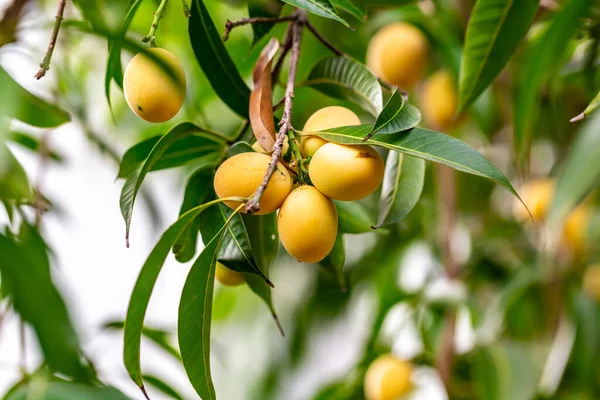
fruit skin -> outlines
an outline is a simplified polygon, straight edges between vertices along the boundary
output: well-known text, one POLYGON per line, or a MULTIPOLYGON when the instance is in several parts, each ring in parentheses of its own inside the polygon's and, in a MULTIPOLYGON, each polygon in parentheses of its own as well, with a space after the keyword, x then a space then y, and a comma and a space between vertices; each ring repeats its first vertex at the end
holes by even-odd
POLYGON ((218 282, 225 286, 234 287, 242 285, 246 282, 245 278, 243 274, 228 268, 220 262, 216 262, 215 276, 218 282))
POLYGON ((453 77, 449 72, 442 70, 436 72, 429 77, 424 84, 422 90, 420 104, 423 117, 427 125, 435 129, 445 130, 455 126, 458 122, 455 118, 458 105, 458 96, 456 84, 453 77))
POLYGON ((363 145, 347 146, 334 143, 327 143, 315 153, 309 165, 309 175, 314 186, 325 195, 333 199, 348 201, 359 200, 374 192, 381 183, 383 179, 385 167, 382 158, 372 147, 363 145))
POLYGON ((600 265, 592 265, 587 268, 584 274, 583 279, 583 288, 586 293, 593 298, 600 301, 600 265))
POLYGON ((405 395, 410 391, 412 386, 411 381, 412 369, 412 365, 405 361, 401 360, 390 354, 386 354, 377 358, 368 368, 365 377, 364 385, 365 391, 365 400, 398 400, 401 396, 405 395))
MULTIPOLYGON (((529 209, 534 220, 534 221, 539 222, 545 219, 550 205, 554 195, 555 185, 555 181, 552 179, 542 179, 532 181, 523 186, 520 191, 520 196, 529 209)), ((530 217, 525 208, 516 198, 513 207, 513 213, 516 219, 524 222, 530 220, 530 217)))
POLYGON ((563 243, 576 253, 580 253, 585 250, 587 242, 587 237, 589 222, 591 218, 591 210, 587 204, 583 203, 569 213, 565 220, 563 228, 562 241, 563 243))
POLYGON ((414 85, 421 77, 427 63, 428 46, 426 37, 419 29, 410 24, 402 22, 395 22, 387 25, 379 30, 370 40, 367 52, 367 65, 375 75, 390 84, 399 86, 407 89, 414 85))
MULTIPOLYGON (((270 151, 265 150, 258 141, 257 141, 252 144, 252 147, 255 152, 262 153, 269 153, 270 151)), ((284 140, 281 156, 285 155, 288 151, 289 149, 289 138, 286 136, 284 140)))
POLYGON ((182 106, 186 91, 186 79, 185 72, 181 63, 172 53, 164 49, 154 48, 148 50, 166 63, 176 76, 172 77, 160 65, 142 53, 137 54, 129 63, 124 73, 123 84, 124 91, 127 102, 133 112, 146 121, 157 123, 168 121, 176 115, 182 106))
MULTIPOLYGON (((267 170, 271 157, 258 153, 248 152, 235 155, 224 162, 216 171, 214 181, 215 192, 219 198, 235 196, 249 197, 254 193, 261 183, 267 170)), ((292 189, 293 182, 291 176, 282 164, 278 163, 269 183, 260 201, 260 209, 255 215, 263 215, 273 212, 279 208, 292 189)), ((233 201, 226 201, 225 204, 231 208, 236 209, 240 203, 233 201)), ((240 211, 245 212, 245 208, 240 211)))
MULTIPOLYGON (((303 132, 308 133, 313 132, 317 132, 337 127, 359 125, 361 124, 359 117, 352 111, 344 107, 338 106, 329 106, 321 109, 312 114, 306 122, 304 126, 303 132)), ((317 136, 303 136, 301 143, 301 152, 306 157, 313 156, 319 148, 329 142, 317 136)))
POLYGON ((300 261, 307 262, 317 262, 322 260, 331 252, 336 239, 338 228, 338 217, 336 208, 333 201, 311 186, 305 185, 297 188, 288 196, 281 207, 278 217, 278 231, 281 242, 290 255, 300 261))

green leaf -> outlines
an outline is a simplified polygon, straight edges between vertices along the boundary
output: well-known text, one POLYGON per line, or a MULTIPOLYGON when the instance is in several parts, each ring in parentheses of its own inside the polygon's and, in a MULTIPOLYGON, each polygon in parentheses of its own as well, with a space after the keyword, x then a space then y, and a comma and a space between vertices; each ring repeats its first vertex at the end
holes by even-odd
MULTIPOLYGON (((226 149, 225 143, 221 140, 209 135, 198 133, 192 136, 182 137, 166 149, 166 150, 155 162, 149 171, 154 171, 182 166, 191 163, 209 166, 215 165, 224 154, 226 149)), ((128 149, 124 155, 120 164, 118 178, 126 178, 140 166, 149 156, 152 152, 154 148, 164 135, 157 135, 141 142, 128 149)), ((203 132, 199 127, 197 132, 203 132)))
POLYGON ((189 36, 196 58, 214 90, 227 106, 244 118, 248 117, 250 90, 242 79, 239 72, 228 53, 214 24, 202 0, 192 0, 191 11, 191 17, 189 21, 189 36))
MULTIPOLYGON (((212 186, 213 184, 214 174, 213 169, 203 168, 196 171, 189 179, 186 185, 184 197, 180 210, 179 216, 184 214, 191 209, 202 204, 210 199, 213 192, 212 186)), ((198 216, 195 220, 186 227, 173 246, 173 252, 178 262, 186 262, 192 259, 196 253, 197 241, 201 221, 198 216)))
MULTIPOLYGON (((139 171, 135 170, 128 177, 121 191, 120 204, 121 212, 126 225, 126 240, 128 246, 129 240, 129 233, 134 203, 140 187, 145 177, 161 159, 168 149, 184 138, 189 137, 195 134, 206 131, 190 123, 185 122, 175 127, 160 138, 152 148, 145 162, 139 171)), ((181 158, 186 159, 187 155, 181 158)))
POLYGON ((413 157, 396 152, 390 152, 386 161, 386 165, 381 196, 379 204, 379 215, 377 224, 374 228, 379 228, 384 225, 395 223, 405 218, 415 206, 419 199, 423 190, 425 175, 425 163, 423 159, 413 157))
POLYGON ((182 396, 170 385, 166 383, 161 379, 155 376, 149 375, 144 375, 143 377, 144 381, 148 383, 164 394, 170 398, 177 400, 184 400, 182 396))
POLYGON ((21 385, 4 400, 27 400, 31 399, 42 400, 128 400, 130 399, 114 387, 97 387, 69 382, 43 380, 34 378, 29 383, 21 385))
MULTIPOLYGON (((121 50, 122 46, 120 38, 112 41, 109 45, 109 51, 105 79, 105 94, 110 107, 110 86, 113 78, 122 89, 123 85, 123 73, 121 63, 121 50)), ((121 26, 119 34, 122 39, 125 36, 136 13, 143 0, 130 0, 127 7, 127 12, 121 26)))
POLYGON ((377 132, 388 124, 397 117, 397 116, 403 109, 405 105, 405 99, 401 91, 395 89, 385 105, 383 109, 378 116, 373 126, 372 132, 377 132))
POLYGON ((217 260, 227 267, 235 271, 245 273, 256 274, 271 286, 272 284, 264 273, 259 268, 254 258, 248 234, 241 216, 238 212, 233 216, 234 211, 230 208, 222 204, 218 204, 210 208, 209 212, 205 213, 200 216, 200 229, 204 243, 207 244, 208 240, 215 236, 217 231, 229 220, 219 253, 217 260))
POLYGON ((523 347, 515 344, 504 344, 481 349, 476 356, 474 368, 475 380, 478 393, 477 398, 484 400, 529 400, 535 397, 539 377, 536 367, 532 362, 532 358, 523 347))
POLYGON ((23 88, 14 80, 10 76, 1 66, 0 68, 0 86, 2 89, 2 96, 0 96, 0 117, 4 116, 18 120, 33 126, 44 128, 56 127, 71 120, 70 115, 62 109, 35 96, 23 88))
POLYGON ((460 69, 459 102, 459 111, 463 110, 477 98, 492 82, 499 74, 515 53, 519 45, 526 35, 539 7, 539 0, 479 0, 475 4, 468 23, 460 69))
POLYGON ((401 93, 396 89, 379 115, 372 129, 365 138, 365 140, 371 137, 375 134, 390 134, 399 132, 413 128, 418 125, 421 120, 421 112, 415 107, 405 101, 401 93))
POLYGON ((346 255, 343 234, 338 234, 333 248, 326 258, 321 261, 320 264, 328 274, 330 274, 336 281, 339 285, 341 290, 345 293, 347 289, 343 271, 346 255))
MULTIPOLYGON (((30 134, 22 132, 12 131, 7 134, 7 139, 24 147, 34 152, 38 152, 40 148, 40 140, 36 137, 30 134)), ((60 162, 64 162, 64 157, 61 155, 51 150, 48 155, 53 161, 60 162)))
POLYGON ((338 231, 341 233, 357 234, 372 231, 372 222, 371 218, 365 209, 357 202, 351 202, 334 200, 338 214, 338 231))
POLYGON ((337 9, 341 9, 347 12, 357 19, 364 22, 366 16, 363 9, 355 4, 350 0, 331 0, 331 4, 337 9))
POLYGON ((140 348, 144 317, 146 312, 152 291, 169 251, 186 227, 193 222, 198 215, 211 206, 226 199, 220 199, 195 207, 182 216, 164 232, 148 257, 141 270, 133 290, 128 307, 124 333, 124 364, 131 378, 139 387, 143 387, 140 358, 140 348))
POLYGON ((325 58, 317 62, 310 72, 307 80, 301 85, 312 87, 329 96, 343 99, 359 105, 366 111, 375 116, 379 115, 383 107, 383 103, 381 87, 375 76, 362 64, 355 60, 345 57, 339 57, 335 56, 325 58))
POLYGON ((0 235, 0 271, 3 281, 3 286, 8 287, 8 293, 12 299, 14 308, 20 315, 22 319, 32 326, 36 334, 46 362, 51 369, 82 382, 90 382, 94 376, 89 366, 83 364, 77 336, 70 319, 65 305, 59 293, 51 280, 46 252, 46 247, 41 238, 32 228, 28 226, 29 235, 24 243, 18 244, 5 236, 0 235))
POLYGON ((31 201, 34 197, 26 172, 7 146, 0 141, 0 199, 4 201, 31 201))
POLYGON ((596 114, 582 126, 562 166, 561 172, 558 177, 555 193, 548 217, 548 225, 556 227, 569 212, 593 190, 598 186, 598 179, 600 175, 600 166, 598 162, 600 158, 600 114, 596 114))
POLYGON ((99 0, 74 0, 73 2, 80 10, 85 20, 89 22, 94 30, 103 30, 107 29, 107 28, 102 11, 102 7, 99 3, 99 0))
MULTIPOLYGON (((278 17, 280 14, 283 7, 283 3, 277 0, 248 0, 248 13, 250 18, 265 17, 278 17)), ((253 44, 255 44, 273 28, 275 24, 269 23, 261 23, 257 24, 252 24, 253 36, 253 44)))
MULTIPOLYGON (((181 360, 181 356, 179 352, 176 348, 171 345, 170 340, 170 336, 169 332, 163 330, 151 328, 145 326, 142 330, 142 335, 151 341, 171 355, 177 360, 181 360)), ((115 321, 104 324, 103 328, 106 329, 119 330, 124 329, 125 325, 125 321, 115 321)))
POLYGON ((178 317, 178 338, 185 370, 192 385, 200 397, 205 400, 215 400, 216 396, 210 369, 210 338, 213 292, 214 286, 215 268, 223 237, 221 232, 211 239, 192 266, 185 282, 180 301, 178 317))
POLYGON ((547 29, 531 47, 527 54, 527 59, 520 74, 519 78, 515 84, 516 90, 513 107, 515 143, 517 154, 523 160, 527 153, 532 140, 532 125, 537 118, 538 100, 542 85, 550 73, 560 65, 566 48, 569 41, 583 26, 580 19, 587 14, 594 0, 573 0, 565 3, 555 14, 547 29))
POLYGON ((238 154, 250 152, 254 152, 254 150, 250 144, 246 142, 240 141, 239 141, 230 146, 227 156, 227 158, 229 158, 233 156, 238 154))
POLYGON ((339 16, 329 0, 281 0, 296 7, 304 9, 316 15, 327 18, 337 21, 341 23, 345 26, 350 28, 350 26, 344 19, 339 16))
MULTIPOLYGON (((265 275, 269 276, 270 270, 276 258, 279 246, 277 226, 277 218, 276 213, 271 213, 266 215, 242 215, 256 262, 265 275)), ((246 278, 247 283, 251 290, 263 299, 269 309, 280 332, 283 336, 285 334, 281 325, 272 301, 271 288, 264 280, 255 275, 247 275, 246 278)))
POLYGON ((575 122, 585 118, 588 118, 592 112, 596 110, 600 105, 600 91, 599 91, 594 98, 586 108, 581 114, 571 119, 571 122, 575 122))
POLYGON ((442 164, 463 172, 487 178, 504 187, 515 196, 520 199, 516 191, 505 176, 477 151, 465 143, 453 137, 437 132, 416 127, 410 130, 386 135, 376 135, 372 138, 363 142, 363 138, 371 129, 371 125, 359 125, 332 129, 322 132, 312 133, 329 141, 350 145, 364 144, 378 146, 419 158, 442 164))

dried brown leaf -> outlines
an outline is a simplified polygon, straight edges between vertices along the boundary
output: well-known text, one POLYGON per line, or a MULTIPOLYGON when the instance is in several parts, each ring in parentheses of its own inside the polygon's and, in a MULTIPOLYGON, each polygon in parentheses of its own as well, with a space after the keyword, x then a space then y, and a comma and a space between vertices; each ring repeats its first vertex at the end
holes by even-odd
POLYGON ((274 38, 264 47, 253 71, 253 75, 254 87, 251 93, 250 98, 249 116, 251 125, 255 136, 261 147, 267 151, 271 151, 275 143, 276 136, 273 111, 271 69, 272 61, 279 49, 280 44, 278 40, 274 38))

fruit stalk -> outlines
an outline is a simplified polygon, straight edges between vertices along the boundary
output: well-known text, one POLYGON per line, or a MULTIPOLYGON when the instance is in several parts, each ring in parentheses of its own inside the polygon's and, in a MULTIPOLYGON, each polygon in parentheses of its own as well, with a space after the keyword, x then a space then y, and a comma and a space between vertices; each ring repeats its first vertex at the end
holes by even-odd
POLYGON ((38 80, 42 78, 50 68, 50 64, 53 52, 56 45, 58 35, 63 18, 65 6, 66 6, 66 0, 59 0, 57 12, 55 19, 55 22, 50 41, 45 55, 42 62, 40 64, 40 68, 34 77, 38 80))
POLYGON ((288 131, 292 129, 291 119, 292 117, 292 108, 297 68, 299 60, 303 26, 307 20, 307 13, 303 10, 296 14, 291 26, 292 47, 290 63, 284 99, 284 108, 276 141, 274 146, 274 150, 266 173, 261 184, 246 205, 246 209, 247 213, 253 213, 260 210, 260 200, 267 187, 273 173, 281 156, 284 141, 288 131))
POLYGON ((227 41, 232 30, 237 27, 246 25, 250 24, 263 23, 279 23, 283 22, 292 21, 296 19, 296 15, 292 14, 288 16, 278 17, 262 17, 246 18, 242 18, 236 21, 227 20, 225 26, 224 35, 223 33, 222 39, 224 42, 227 41))
POLYGON ((166 6, 168 0, 162 0, 158 7, 154 15, 153 21, 149 33, 141 41, 145 43, 150 42, 151 47, 156 47, 155 38, 155 34, 159 24, 160 19, 163 17, 163 13, 166 6))

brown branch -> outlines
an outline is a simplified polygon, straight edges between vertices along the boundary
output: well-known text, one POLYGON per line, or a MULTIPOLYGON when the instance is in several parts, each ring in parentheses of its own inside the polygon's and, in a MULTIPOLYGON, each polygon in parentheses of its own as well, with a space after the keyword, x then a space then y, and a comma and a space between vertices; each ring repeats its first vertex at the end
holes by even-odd
POLYGON ((449 310, 445 318, 445 325, 440 345, 437 351, 436 364, 436 368, 445 387, 447 392, 450 393, 450 385, 452 374, 452 370, 454 362, 454 349, 456 320, 456 312, 453 310, 449 310))
POLYGON ((246 205, 246 212, 253 213, 260 210, 260 200, 267 187, 272 175, 275 170, 282 152, 284 140, 288 131, 293 128, 291 123, 292 113, 292 107, 294 95, 294 91, 297 69, 299 60, 303 26, 307 21, 306 11, 301 10, 294 17, 294 22, 291 26, 292 43, 291 52, 291 57, 285 94, 285 98, 283 114, 280 123, 280 127, 274 147, 274 150, 266 173, 261 184, 246 205))
POLYGON ((232 30, 237 27, 246 25, 250 24, 263 23, 279 23, 283 22, 292 21, 296 19, 296 15, 292 14, 288 16, 278 17, 263 17, 245 18, 235 21, 228 20, 226 21, 224 33, 222 39, 223 41, 227 41, 232 30))
POLYGON ((336 47, 320 33, 316 30, 316 29, 311 23, 307 21, 306 26, 308 29, 315 37, 318 40, 326 47, 334 53, 339 56, 348 57, 344 52, 340 50, 336 47))
MULTIPOLYGON (((285 59, 287 55, 291 49, 292 43, 292 30, 293 24, 290 24, 287 29, 284 40, 281 47, 281 52, 279 57, 277 61, 275 62, 272 73, 272 81, 276 85, 279 81, 279 77, 282 66, 285 59)), ((284 97, 281 102, 285 101, 284 97)))
POLYGON ((66 0, 59 0, 59 1, 54 27, 52 32, 50 41, 45 55, 43 60, 40 64, 40 68, 36 74, 35 73, 35 78, 39 80, 43 77, 50 68, 50 64, 52 56, 56 43, 61 23, 63 19, 64 11, 66 4, 66 0))

